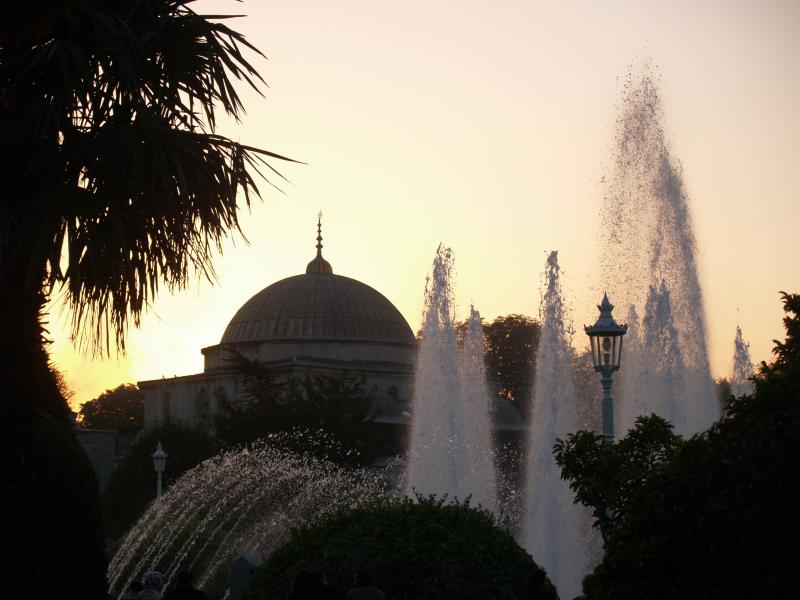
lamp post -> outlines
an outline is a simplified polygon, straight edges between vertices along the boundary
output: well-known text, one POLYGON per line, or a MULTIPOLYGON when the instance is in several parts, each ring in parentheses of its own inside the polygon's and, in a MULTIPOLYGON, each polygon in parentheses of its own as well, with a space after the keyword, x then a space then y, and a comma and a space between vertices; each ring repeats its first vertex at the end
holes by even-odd
POLYGON ((602 415, 603 434, 606 440, 613 441, 614 436, 613 413, 613 401, 611 396, 612 378, 612 373, 619 369, 622 350, 622 337, 627 331, 627 324, 619 325, 612 316, 613 305, 609 301, 605 293, 602 302, 598 307, 600 316, 594 325, 584 327, 586 333, 590 339, 594 369, 601 374, 601 382, 603 390, 602 415))
POLYGON ((162 476, 165 469, 165 465, 168 455, 164 450, 160 442, 158 442, 156 450, 151 455, 153 462, 154 469, 157 475, 156 500, 160 498, 162 494, 162 476))

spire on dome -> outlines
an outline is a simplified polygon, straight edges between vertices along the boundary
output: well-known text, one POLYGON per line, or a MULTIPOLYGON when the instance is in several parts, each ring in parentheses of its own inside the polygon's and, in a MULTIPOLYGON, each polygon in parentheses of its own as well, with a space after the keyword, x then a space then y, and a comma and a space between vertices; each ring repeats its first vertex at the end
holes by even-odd
POLYGON ((306 274, 331 274, 333 273, 331 265, 322 256, 322 246, 321 224, 322 213, 321 210, 318 214, 318 225, 317 246, 316 244, 317 253, 316 257, 307 265, 306 274))

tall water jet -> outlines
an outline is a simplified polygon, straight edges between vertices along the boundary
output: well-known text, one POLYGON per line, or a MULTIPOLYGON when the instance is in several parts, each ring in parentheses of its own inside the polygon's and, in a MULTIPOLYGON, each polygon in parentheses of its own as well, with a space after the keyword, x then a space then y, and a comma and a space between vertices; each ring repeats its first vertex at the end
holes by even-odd
POLYGON ((413 493, 446 495, 463 499, 469 494, 470 462, 465 442, 465 410, 461 391, 458 347, 454 327, 454 301, 451 281, 454 258, 451 250, 440 245, 433 262, 432 271, 426 283, 422 333, 419 345, 412 401, 412 427, 409 440, 406 479, 406 493, 413 493))
POLYGON ((644 408, 661 415, 671 423, 677 431, 686 431, 688 414, 682 408, 681 400, 686 396, 684 376, 685 372, 678 332, 673 316, 670 291, 663 280, 658 286, 650 286, 643 321, 643 334, 640 352, 641 362, 638 367, 640 393, 646 389, 645 404, 644 408))
POLYGON ((197 587, 204 588, 210 597, 224 593, 227 575, 234 560, 242 554, 268 554, 287 540, 291 528, 333 511, 381 498, 389 488, 379 474, 343 469, 327 461, 277 448, 266 442, 244 450, 227 452, 204 462, 182 475, 159 500, 155 501, 123 539, 108 567, 109 593, 120 594, 129 580, 142 578, 147 571, 160 570, 170 582, 180 570, 192 570, 197 587))
POLYGON ((480 313, 472 306, 470 312, 461 352, 461 387, 464 399, 467 445, 470 458, 471 493, 475 501, 491 511, 496 510, 497 498, 495 467, 495 459, 492 439, 490 401, 492 394, 489 388, 485 364, 485 342, 480 313))
MULTIPOLYGON (((605 178, 606 188, 602 212, 601 257, 604 286, 617 301, 631 304, 651 322, 651 335, 642 335, 644 357, 658 356, 663 335, 657 332, 669 327, 674 329, 674 348, 679 349, 680 365, 676 364, 671 381, 676 386, 664 392, 665 378, 655 380, 647 376, 645 360, 627 362, 620 370, 621 394, 638 394, 638 400, 620 398, 619 411, 643 410, 674 417, 679 433, 690 434, 707 428, 718 415, 707 350, 703 297, 697 270, 696 247, 681 166, 670 151, 662 124, 664 115, 657 87, 648 66, 641 75, 628 74, 616 127, 616 146, 613 153, 613 172, 605 178), (651 298, 653 289, 660 295, 666 289, 669 293, 670 323, 657 322, 663 313, 648 314, 648 310, 659 310, 659 304, 651 298), (665 392, 668 397, 668 414, 664 414, 663 399, 665 392)), ((618 421, 630 425, 638 414, 620 413, 618 421)))
POLYGON ((588 570, 589 559, 588 544, 590 521, 585 509, 573 503, 574 498, 567 482, 562 479, 553 455, 553 446, 557 438, 564 438, 579 428, 576 406, 577 399, 572 371, 572 356, 569 330, 565 322, 565 308, 561 291, 559 267, 555 250, 547 258, 545 274, 545 289, 540 308, 541 332, 536 355, 537 368, 531 419, 525 488, 527 492, 523 525, 523 544, 536 562, 546 570, 561 598, 571 598, 579 594, 581 578, 588 570))
POLYGON ((615 393, 615 431, 618 437, 623 436, 629 429, 633 427, 637 416, 647 414, 648 408, 641 392, 644 387, 642 381, 646 374, 648 362, 644 354, 642 324, 635 305, 630 304, 625 322, 629 327, 623 343, 623 364, 616 377, 615 386, 619 391, 615 393), (622 370, 629 371, 628 376, 622 376, 622 370))
POLYGON ((753 377, 754 372, 749 350, 749 344, 744 341, 741 329, 737 324, 734 345, 734 350, 732 372, 730 380, 730 390, 731 394, 737 397, 743 395, 753 393, 753 383, 749 379, 753 377))

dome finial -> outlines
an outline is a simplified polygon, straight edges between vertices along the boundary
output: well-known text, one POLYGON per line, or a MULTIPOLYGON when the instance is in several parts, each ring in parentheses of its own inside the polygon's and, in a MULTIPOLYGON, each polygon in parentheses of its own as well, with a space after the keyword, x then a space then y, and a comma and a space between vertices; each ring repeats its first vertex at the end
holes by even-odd
POLYGON ((318 225, 317 246, 316 244, 317 253, 316 257, 309 263, 306 270, 306 274, 332 274, 332 267, 322 256, 322 246, 321 224, 322 213, 321 210, 318 214, 318 225))
POLYGON ((321 253, 323 245, 322 246, 321 225, 322 211, 319 211, 318 216, 318 227, 317 246, 316 244, 317 252, 317 256, 321 257, 321 253))

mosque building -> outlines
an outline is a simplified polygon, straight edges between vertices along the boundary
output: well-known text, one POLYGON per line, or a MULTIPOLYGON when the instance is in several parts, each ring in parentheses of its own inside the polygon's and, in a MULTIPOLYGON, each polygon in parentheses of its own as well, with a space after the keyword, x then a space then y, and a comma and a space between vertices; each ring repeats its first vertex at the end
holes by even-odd
MULTIPOLYGON (((149 429, 171 421, 195 427, 206 422, 217 413, 221 400, 246 398, 246 379, 231 361, 231 357, 238 356, 255 362, 276 381, 315 375, 336 375, 347 373, 363 377, 365 391, 371 391, 373 400, 372 420, 401 435, 411 421, 411 400, 416 352, 416 339, 410 326, 392 302, 375 289, 357 280, 334 273, 331 265, 322 255, 321 223, 318 223, 316 254, 302 274, 286 278, 267 286, 242 305, 228 324, 219 343, 202 349, 205 369, 199 374, 137 382, 144 401, 144 426, 149 429)), ((495 397, 492 409, 495 433, 518 437, 525 427, 515 408, 506 399, 495 397)))
POLYGON ((412 329, 397 308, 382 294, 360 281, 333 273, 331 265, 322 255, 321 224, 318 223, 317 252, 303 274, 283 279, 264 288, 239 308, 226 328, 219 343, 201 350, 204 357, 204 371, 199 374, 137 382, 144 398, 144 426, 151 429, 168 421, 196 426, 213 416, 224 398, 241 398, 245 393, 245 379, 230 361, 233 356, 240 356, 256 362, 270 375, 280 380, 312 374, 332 374, 349 373, 364 376, 364 390, 371 390, 374 398, 373 416, 374 422, 401 425, 408 422, 416 343, 412 329))

